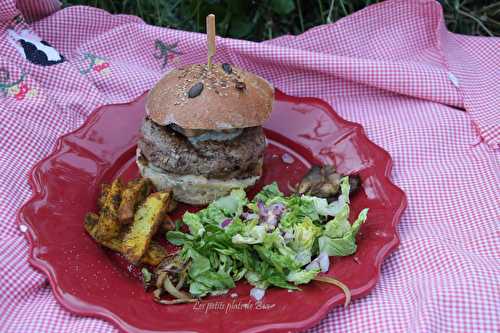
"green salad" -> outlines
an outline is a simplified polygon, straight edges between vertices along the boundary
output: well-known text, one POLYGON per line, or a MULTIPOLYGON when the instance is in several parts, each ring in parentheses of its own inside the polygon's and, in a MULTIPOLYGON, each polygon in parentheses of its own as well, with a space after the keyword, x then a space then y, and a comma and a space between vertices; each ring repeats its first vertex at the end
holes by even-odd
POLYGON ((190 297, 199 298, 208 295, 218 295, 227 293, 240 280, 245 280, 254 286, 250 294, 259 301, 267 288, 273 286, 293 290, 315 279, 336 284, 348 294, 347 288, 340 282, 319 273, 329 271, 329 256, 348 256, 356 252, 356 242, 355 237, 367 216, 368 209, 362 210, 357 218, 352 224, 348 221, 349 211, 349 178, 344 176, 341 180, 341 192, 336 201, 329 203, 326 199, 307 195, 298 195, 284 196, 275 183, 266 186, 250 201, 242 189, 234 190, 227 196, 214 201, 206 208, 194 213, 186 212, 181 221, 189 227, 189 234, 178 230, 166 232, 167 241, 182 247, 176 258, 187 274, 183 278, 183 284, 188 286, 190 297))

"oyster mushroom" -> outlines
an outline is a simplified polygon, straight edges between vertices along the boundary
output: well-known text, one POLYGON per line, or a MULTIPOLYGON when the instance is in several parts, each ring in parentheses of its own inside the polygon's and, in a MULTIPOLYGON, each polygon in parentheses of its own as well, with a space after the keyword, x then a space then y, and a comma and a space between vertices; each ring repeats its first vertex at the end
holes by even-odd
MULTIPOLYGON (((296 188, 291 188, 298 194, 305 194, 325 198, 330 202, 338 198, 340 191, 340 185, 343 175, 337 172, 334 166, 330 165, 319 166, 315 164, 302 179, 296 188)), ((349 176, 350 190, 350 194, 352 194, 358 190, 360 186, 360 179, 358 175, 349 176)))
POLYGON ((184 263, 177 254, 173 254, 162 261, 155 270, 156 282, 156 288, 153 294, 155 301, 161 304, 175 304, 192 302, 196 302, 197 300, 193 298, 186 292, 182 290, 187 278, 187 273, 190 263, 184 263), (161 297, 165 292, 174 297, 176 299, 170 300, 161 299, 161 297))

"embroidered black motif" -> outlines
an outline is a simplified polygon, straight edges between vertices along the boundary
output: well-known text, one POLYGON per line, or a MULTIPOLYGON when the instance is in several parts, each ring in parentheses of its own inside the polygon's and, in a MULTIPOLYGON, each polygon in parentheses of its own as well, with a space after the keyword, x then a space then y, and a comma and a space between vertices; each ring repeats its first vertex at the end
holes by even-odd
POLYGON ((9 28, 8 33, 9 39, 14 47, 18 50, 21 55, 29 61, 34 64, 42 66, 49 66, 58 64, 64 62, 65 58, 53 47, 46 41, 41 39, 40 37, 33 32, 27 29, 22 30, 18 32, 9 28))
POLYGON ((17 101, 21 101, 27 98, 33 97, 37 95, 37 90, 26 82, 26 74, 21 68, 21 72, 17 79, 12 78, 9 70, 2 67, 0 70, 0 97, 13 97, 17 101))
MULTIPOLYGON (((49 66, 61 63, 65 60, 64 56, 60 55, 60 59, 55 61, 53 60, 49 60, 47 54, 43 51, 37 48, 36 45, 26 40, 20 39, 20 44, 24 51, 27 60, 37 65, 45 66, 49 66)), ((55 50, 50 44, 42 40, 40 43, 55 50)))

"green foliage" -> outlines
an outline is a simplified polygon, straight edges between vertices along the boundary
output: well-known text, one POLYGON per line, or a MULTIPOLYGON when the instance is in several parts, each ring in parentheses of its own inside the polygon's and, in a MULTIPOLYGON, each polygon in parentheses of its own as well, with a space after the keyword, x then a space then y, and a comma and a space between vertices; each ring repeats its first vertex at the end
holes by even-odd
MULTIPOLYGON (((254 0, 250 1, 228 0, 128 0, 121 1, 105 0, 63 0, 63 5, 88 5, 102 8, 113 13, 120 13, 138 15, 150 24, 190 31, 205 32, 205 16, 213 12, 217 18, 217 33, 222 36, 252 40, 257 41, 269 39, 286 34, 298 34, 314 26, 333 22, 379 0, 356 0, 352 1, 342 0, 254 0)), ((439 0, 443 6, 446 21, 449 29, 455 32, 474 35, 500 36, 500 3, 489 0, 439 0)))

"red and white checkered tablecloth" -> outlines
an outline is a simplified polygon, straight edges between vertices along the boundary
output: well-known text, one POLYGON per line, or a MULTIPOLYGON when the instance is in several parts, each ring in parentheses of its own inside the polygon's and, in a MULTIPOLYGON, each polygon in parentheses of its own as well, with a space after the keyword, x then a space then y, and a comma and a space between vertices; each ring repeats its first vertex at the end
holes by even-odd
MULTIPOLYGON (((409 204, 399 227, 401 246, 384 263, 380 280, 371 294, 351 304, 347 309, 336 308, 311 331, 360 332, 500 332, 500 325, 500 180, 500 39, 457 35, 446 30, 440 4, 432 0, 399 1, 395 0, 373 5, 333 24, 316 27, 299 36, 286 36, 261 43, 219 38, 216 60, 233 63, 262 75, 287 94, 319 97, 329 102, 342 117, 362 124, 370 139, 387 150, 394 160, 393 181, 407 193, 409 204)), ((26 175, 35 162, 50 153, 59 136, 78 127, 94 109, 103 104, 129 102, 146 91, 172 66, 206 61, 205 35, 149 26, 136 17, 110 14, 90 7, 70 7, 60 11, 48 1, 34 2, 40 7, 33 9, 22 0, 18 7, 25 12, 26 21, 13 19, 19 14, 13 0, 2 0, 0 7, 0 332, 116 332, 112 325, 98 319, 76 316, 65 310, 55 301, 45 276, 34 269, 27 262, 28 244, 15 222, 16 211, 31 194, 26 175), (22 38, 34 42, 26 48, 19 46, 22 38), (42 43, 36 36, 50 43, 53 49, 42 43)))

